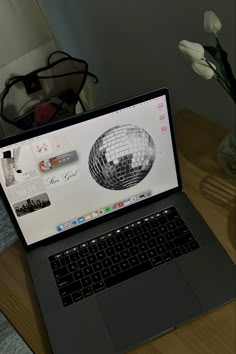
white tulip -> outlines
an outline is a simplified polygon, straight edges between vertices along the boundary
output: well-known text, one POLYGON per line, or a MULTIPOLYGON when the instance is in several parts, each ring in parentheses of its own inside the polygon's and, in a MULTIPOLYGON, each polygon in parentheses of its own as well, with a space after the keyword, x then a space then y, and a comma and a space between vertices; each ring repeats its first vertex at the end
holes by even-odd
POLYGON ((222 26, 222 24, 220 20, 213 11, 206 11, 204 14, 204 28, 207 32, 216 34, 221 30, 222 26))
POLYGON ((188 59, 192 62, 197 61, 198 61, 204 58, 204 49, 202 45, 198 43, 196 43, 190 42, 186 40, 182 40, 181 42, 180 40, 178 47, 181 53, 188 59))
MULTIPOLYGON (((215 76, 215 72, 214 71, 208 64, 205 60, 201 60, 192 63, 192 68, 195 72, 196 73, 202 77, 203 79, 208 80, 214 77, 215 76)), ((209 62, 212 67, 216 70, 216 67, 213 63, 209 62)))

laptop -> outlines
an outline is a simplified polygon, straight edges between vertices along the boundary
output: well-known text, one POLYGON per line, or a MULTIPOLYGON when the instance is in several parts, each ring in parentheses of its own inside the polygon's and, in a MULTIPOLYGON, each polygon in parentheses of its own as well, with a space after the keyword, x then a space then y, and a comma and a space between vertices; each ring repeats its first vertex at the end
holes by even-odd
POLYGON ((212 309, 235 299, 235 266, 206 223, 182 190, 168 90, 164 88, 99 109, 11 137, 0 141, 0 170, 1 194, 17 232, 24 245, 33 281, 53 351, 57 354, 109 354, 122 353, 175 329, 181 325, 212 309))

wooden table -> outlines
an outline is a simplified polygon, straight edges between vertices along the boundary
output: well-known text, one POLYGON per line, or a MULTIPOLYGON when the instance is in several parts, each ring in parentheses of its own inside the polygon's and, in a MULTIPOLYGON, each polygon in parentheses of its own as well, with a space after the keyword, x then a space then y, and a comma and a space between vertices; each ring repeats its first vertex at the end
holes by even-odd
MULTIPOLYGON (((236 181, 224 175, 217 165, 216 156, 217 147, 226 132, 211 122, 185 109, 176 115, 176 127, 178 147, 180 155, 180 161, 183 178, 184 190, 201 213, 231 257, 235 261, 236 255, 236 181)), ((30 278, 22 246, 18 242, 0 255, 0 302, 1 310, 36 354, 50 354, 48 339, 30 278)), ((132 351, 132 354, 235 354, 236 350, 235 340, 236 332, 236 302, 234 301, 203 316, 154 341, 132 351)))

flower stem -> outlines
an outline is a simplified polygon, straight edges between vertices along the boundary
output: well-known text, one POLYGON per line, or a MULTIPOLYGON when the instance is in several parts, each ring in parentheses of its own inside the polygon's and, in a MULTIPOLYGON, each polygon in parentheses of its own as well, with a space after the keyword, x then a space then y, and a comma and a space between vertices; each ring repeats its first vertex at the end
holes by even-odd
POLYGON ((231 97, 233 99, 234 101, 234 99, 231 93, 223 83, 220 77, 217 77, 217 80, 219 83, 224 89, 231 97))
POLYGON ((215 72, 217 80, 219 83, 229 95, 236 104, 236 97, 234 97, 233 93, 231 91, 231 87, 228 86, 226 81, 224 79, 211 64, 205 57, 204 59, 210 68, 215 72))
POLYGON ((225 84, 229 91, 231 89, 227 84, 227 83, 224 78, 225 77, 222 77, 219 73, 209 61, 205 58, 204 59, 208 65, 215 73, 218 78, 225 83, 225 84))
POLYGON ((229 77, 227 73, 226 67, 227 63, 227 55, 223 48, 222 47, 219 40, 217 35, 215 33, 216 46, 218 53, 220 56, 221 57, 217 59, 217 62, 220 67, 221 72, 224 77, 228 87, 232 90, 232 82, 231 82, 229 77), (223 52, 225 52, 226 56, 225 61, 223 58, 223 52))

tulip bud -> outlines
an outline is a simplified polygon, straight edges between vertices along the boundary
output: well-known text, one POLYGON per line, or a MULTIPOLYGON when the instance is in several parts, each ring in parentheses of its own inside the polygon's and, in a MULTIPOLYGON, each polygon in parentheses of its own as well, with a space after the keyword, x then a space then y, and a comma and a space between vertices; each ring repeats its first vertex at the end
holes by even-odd
POLYGON ((190 42, 186 40, 182 40, 181 42, 180 40, 178 47, 180 51, 186 58, 192 62, 201 60, 204 56, 204 49, 202 45, 197 43, 190 42))
MULTIPOLYGON (((203 78, 203 79, 208 80, 214 77, 215 75, 215 73, 213 69, 209 66, 205 60, 201 60, 192 63, 192 68, 195 72, 196 73, 203 78)), ((214 69, 216 69, 215 65, 213 63, 209 62, 214 69)))
POLYGON ((206 11, 204 14, 204 28, 207 32, 216 34, 221 30, 222 26, 222 24, 220 20, 213 11, 206 11))

